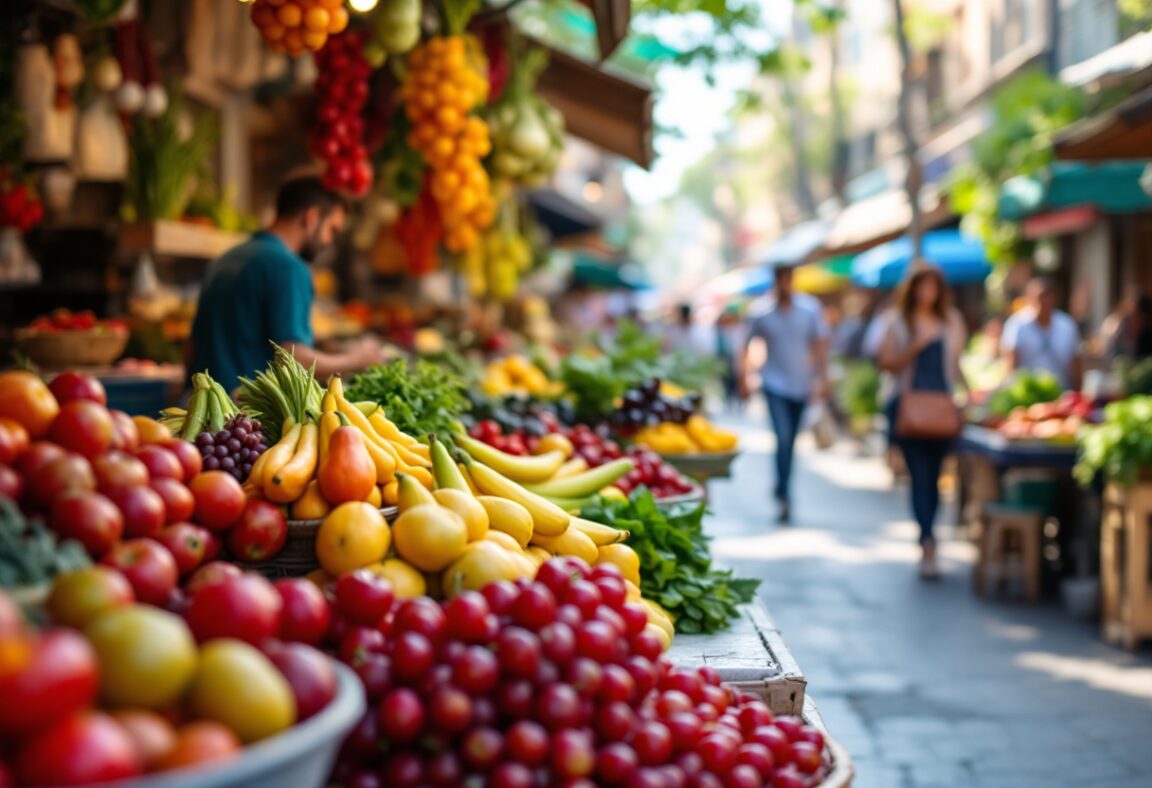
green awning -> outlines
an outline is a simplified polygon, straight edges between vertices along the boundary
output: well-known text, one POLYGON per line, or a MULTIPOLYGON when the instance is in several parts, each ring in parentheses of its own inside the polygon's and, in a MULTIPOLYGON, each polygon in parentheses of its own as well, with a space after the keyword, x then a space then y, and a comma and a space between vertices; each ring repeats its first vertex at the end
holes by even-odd
POLYGON ((845 277, 850 277, 852 270, 852 265, 856 255, 839 255, 824 260, 819 264, 828 272, 836 276, 845 277))
POLYGON ((1002 185, 998 201, 998 211, 1001 219, 1018 220, 1039 212, 1075 206, 1090 205, 1105 213, 1131 213, 1152 210, 1152 197, 1141 188, 1140 178, 1148 162, 1140 161, 1115 161, 1095 165, 1077 162, 1060 162, 1052 164, 1041 174, 1030 176, 1015 176, 1002 185))
POLYGON ((572 278, 575 283, 597 288, 638 290, 649 289, 651 285, 641 267, 633 262, 614 262, 586 253, 577 253, 573 261, 572 278))

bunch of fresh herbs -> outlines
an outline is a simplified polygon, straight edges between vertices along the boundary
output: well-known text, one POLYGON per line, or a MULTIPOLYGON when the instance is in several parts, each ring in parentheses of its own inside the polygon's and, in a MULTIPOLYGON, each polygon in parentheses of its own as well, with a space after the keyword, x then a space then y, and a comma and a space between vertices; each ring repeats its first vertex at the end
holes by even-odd
POLYGON ((732 571, 714 567, 709 546, 710 538, 704 534, 702 526, 705 509, 703 504, 662 509, 648 490, 639 490, 628 501, 603 498, 583 511, 585 518, 631 532, 626 544, 634 549, 640 558, 641 590, 644 596, 659 603, 675 618, 676 631, 687 634, 711 633, 727 628, 738 615, 737 606, 753 600, 760 580, 734 577, 732 571))
POLYGON ((420 359, 413 366, 401 358, 385 364, 374 366, 353 377, 346 387, 346 396, 352 401, 372 401, 380 404, 388 417, 403 431, 414 436, 423 436, 432 433, 446 439, 450 436, 457 421, 470 408, 466 385, 460 376, 443 366, 420 359))

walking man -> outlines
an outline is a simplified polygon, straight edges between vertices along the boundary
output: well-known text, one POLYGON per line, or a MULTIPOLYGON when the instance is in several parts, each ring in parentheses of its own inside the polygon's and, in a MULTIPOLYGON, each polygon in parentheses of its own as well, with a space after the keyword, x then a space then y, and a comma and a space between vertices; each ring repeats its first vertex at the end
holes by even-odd
POLYGON ((750 392, 749 375, 755 372, 759 362, 760 382, 763 389, 776 439, 776 479, 774 497, 778 505, 777 523, 789 523, 791 518, 790 482, 795 441, 801 425, 806 403, 813 397, 826 399, 829 392, 827 369, 827 341, 829 333, 819 301, 809 295, 793 292, 793 266, 776 267, 773 292, 765 304, 750 313, 740 379, 742 397, 747 398, 750 392), (758 354, 756 343, 764 345, 758 354))

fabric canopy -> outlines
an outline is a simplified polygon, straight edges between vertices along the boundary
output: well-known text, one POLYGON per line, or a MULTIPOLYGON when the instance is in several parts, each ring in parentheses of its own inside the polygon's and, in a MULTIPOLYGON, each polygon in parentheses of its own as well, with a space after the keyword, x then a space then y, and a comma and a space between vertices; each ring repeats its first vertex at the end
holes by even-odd
MULTIPOLYGON (((954 230, 938 230, 927 233, 923 238, 923 257, 940 268, 950 284, 973 283, 983 281, 992 270, 981 241, 954 230)), ((911 240, 905 236, 872 248, 855 257, 852 270, 852 282, 859 286, 885 289, 894 287, 905 277, 913 252, 911 240)))
POLYGON ((1113 161, 1095 165, 1073 162, 1058 162, 1049 166, 1043 174, 1012 177, 1002 186, 998 201, 998 212, 1002 219, 1017 220, 1038 212, 1082 205, 1091 205, 1107 213, 1128 213, 1152 210, 1152 197, 1141 188, 1140 179, 1146 165, 1145 161, 1113 161))
POLYGON ((577 255, 573 263, 572 276, 575 282, 588 286, 609 289, 643 290, 651 288, 651 284, 640 267, 634 263, 625 262, 619 264, 590 255, 581 253, 577 255))

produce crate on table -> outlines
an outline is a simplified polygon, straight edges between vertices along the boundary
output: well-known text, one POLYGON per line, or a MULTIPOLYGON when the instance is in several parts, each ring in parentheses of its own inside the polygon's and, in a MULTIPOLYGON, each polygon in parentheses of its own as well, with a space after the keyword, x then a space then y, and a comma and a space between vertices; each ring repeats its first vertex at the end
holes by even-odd
POLYGON ((742 607, 740 617, 733 621, 729 630, 709 635, 677 634, 668 653, 669 659, 675 664, 685 666, 708 666, 717 670, 724 682, 738 689, 758 695, 775 715, 800 715, 804 710, 806 681, 764 606, 760 601, 742 607))
POLYGON ((1144 639, 1152 639, 1152 578, 1150 574, 1150 550, 1152 546, 1152 482, 1142 481, 1129 488, 1112 483, 1105 487, 1101 533, 1103 632, 1105 638, 1132 650, 1144 639))

